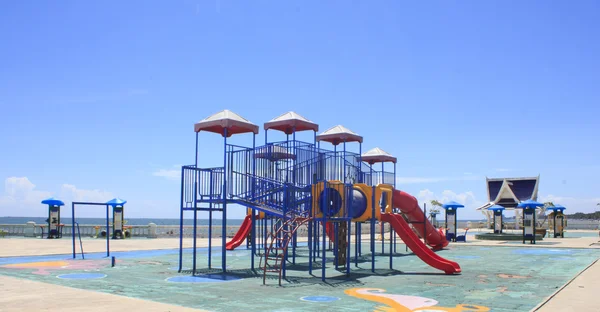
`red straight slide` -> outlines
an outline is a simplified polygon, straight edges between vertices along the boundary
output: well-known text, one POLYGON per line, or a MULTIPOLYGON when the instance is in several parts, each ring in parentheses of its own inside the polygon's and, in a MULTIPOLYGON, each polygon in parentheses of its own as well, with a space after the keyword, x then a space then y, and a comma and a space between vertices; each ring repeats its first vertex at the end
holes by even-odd
POLYGON ((456 274, 461 272, 460 266, 455 262, 442 258, 426 246, 416 234, 411 229, 408 224, 401 215, 391 214, 381 214, 381 221, 389 223, 404 242, 419 258, 429 265, 435 268, 443 271, 447 274, 456 274))
POLYGON ((233 250, 237 247, 241 245, 247 237, 252 225, 251 215, 247 215, 244 220, 238 231, 231 241, 226 244, 226 249, 229 250, 233 250))
POLYGON ((398 208, 406 215, 419 235, 419 236, 423 238, 425 233, 427 236, 425 242, 435 250, 439 250, 447 246, 449 243, 446 239, 445 235, 439 231, 428 221, 420 207, 416 198, 408 193, 398 190, 394 190, 393 195, 393 207, 398 208))

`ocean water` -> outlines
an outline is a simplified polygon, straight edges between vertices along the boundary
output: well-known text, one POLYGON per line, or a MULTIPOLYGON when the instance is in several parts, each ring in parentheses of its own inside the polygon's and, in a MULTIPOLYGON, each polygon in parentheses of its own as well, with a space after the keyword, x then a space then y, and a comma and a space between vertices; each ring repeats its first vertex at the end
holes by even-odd
MULTIPOLYGON (((158 225, 179 225, 179 219, 149 218, 125 218, 127 225, 147 225, 152 222, 158 225)), ((24 224, 29 221, 33 221, 37 224, 42 224, 46 222, 47 217, 0 217, 0 224, 24 224)), ((99 225, 107 223, 105 218, 77 218, 76 221, 80 224, 97 224, 99 225)), ((227 224, 232 226, 237 225, 241 225, 244 219, 227 219, 227 224)), ((204 219, 198 219, 198 225, 204 225, 208 226, 210 220, 204 219)), ((72 222, 71 218, 66 218, 61 218, 61 223, 66 224, 71 224, 72 222)), ((193 219, 184 219, 184 225, 193 225, 193 219)), ((213 219, 213 225, 221 225, 221 219, 213 219)), ((112 222, 112 215, 109 221, 112 222)))
MULTIPOLYGON (((127 225, 147 225, 152 222, 158 225, 179 225, 179 219, 165 218, 125 218, 127 225)), ((0 224, 24 224, 29 221, 33 221, 37 224, 41 224, 45 223, 46 217, 0 217, 0 224)), ((105 218, 77 218, 76 221, 80 224, 97 224, 99 225, 107 223, 105 218)), ((227 219, 227 225, 241 225, 244 219, 227 219)), ((65 217, 60 219, 62 224, 72 224, 71 218, 65 217)), ((204 225, 208 225, 208 219, 198 219, 198 225, 202 226, 204 225)), ((193 225, 193 219, 184 219, 184 225, 193 225)), ((221 219, 213 219, 213 225, 221 225, 221 219)), ((459 220, 459 222, 464 222, 471 221, 478 222, 484 220, 459 220)), ((108 221, 112 223, 112 215, 108 221)), ((443 219, 438 219, 438 222, 443 222, 443 219)))

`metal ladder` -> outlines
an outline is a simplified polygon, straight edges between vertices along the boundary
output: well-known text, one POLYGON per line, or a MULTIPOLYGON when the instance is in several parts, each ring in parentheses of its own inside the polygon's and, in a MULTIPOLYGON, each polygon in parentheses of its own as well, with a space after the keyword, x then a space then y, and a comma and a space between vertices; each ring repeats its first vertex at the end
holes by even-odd
POLYGON ((278 273, 279 281, 279 286, 281 286, 282 274, 285 264, 288 246, 293 239, 293 237, 299 227, 311 220, 311 218, 303 217, 292 217, 281 224, 275 232, 271 232, 269 237, 270 239, 270 243, 266 253, 261 258, 259 266, 263 266, 263 284, 266 284, 266 280, 267 272, 274 272, 278 273), (274 263, 269 263, 269 261, 274 261, 274 263))

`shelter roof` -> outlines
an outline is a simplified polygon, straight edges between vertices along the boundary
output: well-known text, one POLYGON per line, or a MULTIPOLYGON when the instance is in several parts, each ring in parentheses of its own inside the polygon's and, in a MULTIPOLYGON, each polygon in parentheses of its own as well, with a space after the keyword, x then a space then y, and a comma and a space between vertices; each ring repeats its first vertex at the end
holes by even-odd
POLYGON ((335 145, 344 142, 356 142, 363 143, 363 137, 357 134, 352 131, 341 125, 337 125, 325 131, 317 136, 317 141, 324 141, 329 142, 335 145))
POLYGON ((295 130, 296 132, 309 130, 318 131, 319 125, 311 121, 297 113, 293 111, 290 111, 279 116, 269 121, 264 124, 264 129, 269 130, 271 129, 281 131, 287 134, 292 134, 295 130))
POLYGON ((216 133, 223 135, 225 134, 225 129, 227 129, 227 138, 235 134, 247 133, 251 132, 255 134, 259 133, 259 127, 248 120, 233 112, 226 109, 210 116, 200 121, 194 125, 194 132, 206 131, 216 133))

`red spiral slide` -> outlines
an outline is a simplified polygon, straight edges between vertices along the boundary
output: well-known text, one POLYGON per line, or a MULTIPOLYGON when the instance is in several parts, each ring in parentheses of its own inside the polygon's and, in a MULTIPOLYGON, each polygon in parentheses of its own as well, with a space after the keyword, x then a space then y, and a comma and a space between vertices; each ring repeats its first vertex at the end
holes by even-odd
POLYGON ((251 215, 247 215, 244 220, 238 231, 231 241, 226 244, 226 249, 229 250, 233 250, 237 247, 242 244, 248 235, 249 232, 252 224, 251 215))

